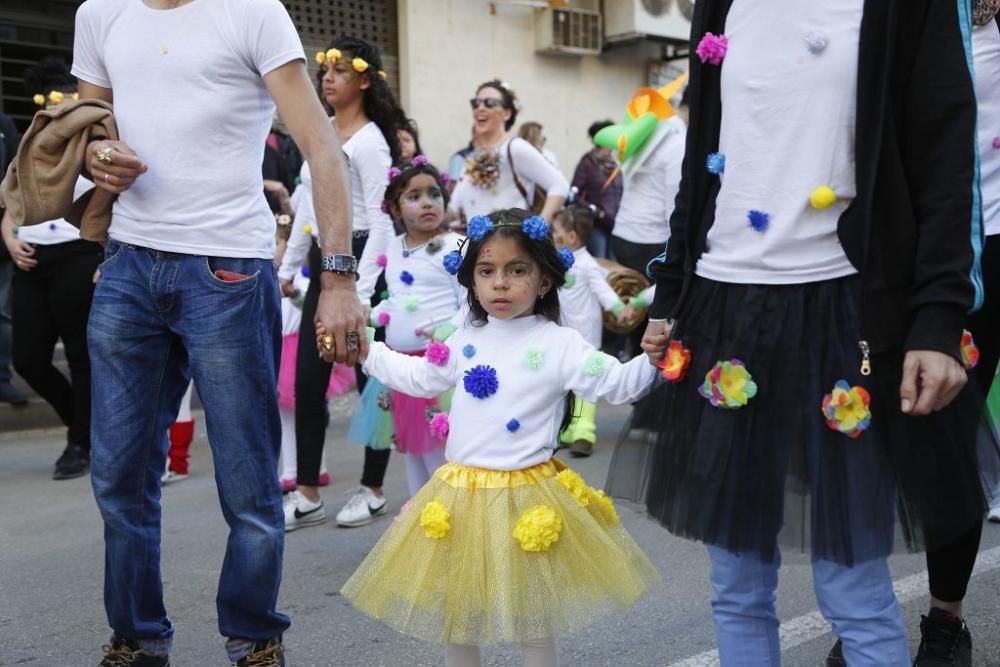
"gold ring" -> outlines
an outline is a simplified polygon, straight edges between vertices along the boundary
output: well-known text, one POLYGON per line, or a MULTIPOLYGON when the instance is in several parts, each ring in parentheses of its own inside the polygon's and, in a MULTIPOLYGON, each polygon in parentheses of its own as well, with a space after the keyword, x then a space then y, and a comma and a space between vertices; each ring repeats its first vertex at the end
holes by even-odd
POLYGON ((329 334, 325 334, 321 339, 321 343, 322 347, 325 351, 333 351, 335 347, 335 340, 333 335, 329 334))
POLYGON ((104 164, 111 165, 113 162, 112 155, 113 151, 113 147, 109 145, 102 149, 97 152, 97 160, 104 164))

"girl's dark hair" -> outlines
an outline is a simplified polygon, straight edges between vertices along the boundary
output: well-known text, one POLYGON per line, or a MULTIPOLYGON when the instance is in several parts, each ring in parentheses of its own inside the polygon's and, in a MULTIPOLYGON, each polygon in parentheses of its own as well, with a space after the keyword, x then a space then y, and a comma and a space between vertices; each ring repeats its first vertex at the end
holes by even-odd
POLYGON ((403 193, 411 180, 418 175, 425 174, 432 176, 435 180, 442 193, 443 205, 446 211, 450 200, 448 189, 438 169, 429 163, 422 163, 415 165, 409 164, 401 167, 400 175, 392 179, 386 187, 384 197, 384 208, 396 224, 403 225, 403 220, 397 220, 392 213, 392 205, 398 205, 399 198, 403 193))
POLYGON ((539 266, 543 274, 551 279, 553 283, 552 288, 541 298, 536 301, 534 313, 558 324, 560 318, 560 311, 557 288, 564 286, 567 269, 561 260, 550 236, 543 241, 531 240, 522 229, 521 224, 534 213, 516 208, 492 212, 489 216, 494 225, 494 230, 480 241, 468 241, 465 257, 460 266, 457 276, 460 284, 468 288, 468 302, 470 306, 470 321, 475 326, 482 326, 487 323, 488 313, 475 296, 474 289, 474 272, 479 253, 486 241, 494 236, 515 239, 521 247, 539 266))
POLYGON ((505 121, 505 130, 509 130, 515 125, 517 116, 519 111, 519 106, 516 95, 513 90, 506 86, 499 79, 494 79, 483 83, 477 87, 476 93, 485 88, 492 88, 500 93, 504 108, 511 110, 511 117, 505 121))
MULTIPOLYGON (((394 165, 399 161, 401 152, 396 131, 406 126, 407 116, 396 100, 394 95, 387 82, 377 74, 384 69, 380 50, 366 40, 353 36, 341 36, 334 39, 330 47, 340 50, 345 61, 349 63, 355 57, 363 58, 370 66, 364 73, 355 74, 368 77, 370 86, 363 92, 363 109, 366 116, 377 125, 390 149, 391 160, 394 165)), ((321 67, 317 76, 317 90, 331 114, 335 115, 336 111, 327 104, 322 94, 322 82, 324 71, 321 67)))
POLYGON ((72 76, 66 63, 63 59, 57 56, 47 56, 41 60, 33 67, 26 70, 24 74, 24 86, 28 95, 40 94, 45 95, 54 90, 65 93, 75 92, 77 88, 77 79, 72 76))
POLYGON ((420 143, 418 127, 416 121, 408 118, 401 127, 400 129, 408 133, 413 139, 415 147, 414 156, 424 154, 420 143))
POLYGON ((595 216, 594 212, 590 206, 578 204, 572 204, 558 211, 555 217, 555 221, 562 225, 563 229, 576 232, 581 243, 586 246, 592 235, 594 226, 595 216))
POLYGON ((588 133, 591 139, 593 139, 597 133, 606 127, 613 125, 613 122, 610 120, 601 120, 595 122, 590 125, 588 129, 588 133))

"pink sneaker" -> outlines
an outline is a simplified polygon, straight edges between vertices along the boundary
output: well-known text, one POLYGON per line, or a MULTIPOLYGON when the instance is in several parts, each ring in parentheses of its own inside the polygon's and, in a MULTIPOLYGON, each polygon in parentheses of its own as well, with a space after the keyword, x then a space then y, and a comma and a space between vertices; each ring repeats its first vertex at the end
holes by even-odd
POLYGON ((320 487, 325 487, 330 485, 331 480, 330 476, 328 472, 322 472, 319 477, 318 482, 320 487))
POLYGON ((282 492, 287 492, 296 489, 297 485, 297 481, 295 478, 287 479, 283 478, 279 480, 282 492))

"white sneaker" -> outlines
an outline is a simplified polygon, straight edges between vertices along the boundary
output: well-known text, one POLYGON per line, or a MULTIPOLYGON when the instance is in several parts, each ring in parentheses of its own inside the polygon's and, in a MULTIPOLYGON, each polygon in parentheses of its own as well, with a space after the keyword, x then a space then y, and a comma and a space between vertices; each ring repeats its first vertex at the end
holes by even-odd
POLYGON ((1000 523, 1000 506, 989 509, 988 520, 991 523, 1000 523))
POLYGON ((286 533, 302 527, 323 524, 326 520, 326 515, 322 501, 315 503, 306 498, 301 492, 293 489, 285 498, 283 505, 286 533))
POLYGON ((188 474, 181 474, 171 470, 168 468, 162 476, 161 479, 161 483, 164 485, 174 482, 181 481, 188 478, 188 474))
POLYGON ((368 524, 387 513, 387 501, 385 497, 377 498, 372 491, 365 486, 361 486, 350 498, 337 515, 336 520, 339 526, 346 527, 356 527, 368 524))

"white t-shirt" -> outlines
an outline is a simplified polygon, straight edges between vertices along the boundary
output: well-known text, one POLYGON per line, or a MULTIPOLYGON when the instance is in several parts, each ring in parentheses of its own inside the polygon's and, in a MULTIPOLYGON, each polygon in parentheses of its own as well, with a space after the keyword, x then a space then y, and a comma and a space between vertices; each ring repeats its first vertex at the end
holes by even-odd
MULTIPOLYGON (((612 235, 630 242, 640 244, 665 244, 669 236, 669 220, 672 214, 681 179, 681 169, 685 152, 686 126, 681 118, 675 116, 659 124, 656 134, 649 139, 648 155, 634 171, 629 170, 627 164, 623 171, 623 192, 612 235)), ((643 155, 637 155, 633 160, 642 159, 643 155)))
MULTIPOLYGON (((34 245, 53 245, 81 240, 79 229, 64 219, 58 219, 35 225, 16 227, 18 239, 34 245)), ((77 199, 94 187, 92 182, 80 176, 74 186, 73 201, 77 199)))
POLYGON ((608 272, 593 257, 585 247, 574 251, 575 262, 566 275, 567 284, 558 290, 561 319, 561 324, 574 329, 583 335, 584 339, 595 348, 600 348, 603 328, 602 310, 613 310, 622 302, 607 281, 608 272))
POLYGON ((707 236, 707 249, 696 266, 697 275, 723 282, 766 284, 797 284, 838 278, 856 273, 838 241, 837 221, 856 195, 854 148, 859 37, 864 0, 830 0, 789 4, 788 0, 734 0, 724 29, 730 43, 721 71, 722 112, 719 150, 726 158, 716 205, 715 221, 707 236), (821 185, 834 189, 838 201, 825 210, 814 209, 810 203, 810 196, 821 185), (755 231, 750 224, 749 211, 765 212, 770 218, 765 231, 755 231), (819 44, 826 39, 826 48, 811 50, 808 43, 819 44))
POLYGON ((415 397, 434 397, 456 386, 449 415, 450 427, 445 456, 450 462, 496 470, 520 470, 549 460, 554 453, 567 394, 570 390, 589 403, 602 399, 618 404, 636 401, 653 388, 658 372, 642 354, 625 364, 589 345, 577 331, 557 325, 537 315, 511 320, 491 320, 483 326, 466 326, 455 333, 446 343, 450 351, 447 362, 440 367, 425 359, 394 352, 380 342, 372 345, 363 370, 392 388, 415 397), (469 389, 489 388, 491 376, 495 380, 494 393, 481 392, 483 399, 472 394, 469 389))
POLYGON ((115 117, 120 136, 149 168, 114 204, 110 236, 120 241, 161 250, 196 255, 267 258, 273 256, 275 223, 263 193, 262 164, 267 134, 271 126, 274 104, 262 77, 288 62, 305 59, 301 43, 290 16, 278 0, 197 0, 172 10, 152 10, 140 0, 87 0, 77 11, 72 74, 85 81, 113 90, 115 117))
POLYGON ((994 147, 994 142, 1000 135, 1000 31, 995 18, 987 24, 973 29, 972 36, 978 107, 978 125, 981 178, 981 187, 986 236, 1000 234, 1000 150, 994 147))
POLYGON ((537 183, 545 190, 548 196, 568 196, 569 183, 561 173, 531 144, 521 138, 510 138, 497 147, 500 169, 499 181, 491 188, 483 188, 475 185, 464 174, 457 184, 449 204, 449 210, 463 213, 467 221, 476 215, 485 215, 501 209, 518 208, 527 208, 534 195, 534 188, 537 183), (508 159, 508 145, 520 181, 529 201, 522 196, 515 183, 508 159))

